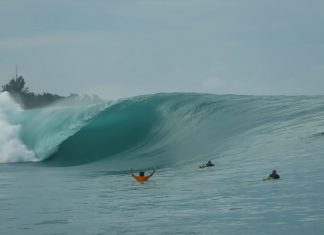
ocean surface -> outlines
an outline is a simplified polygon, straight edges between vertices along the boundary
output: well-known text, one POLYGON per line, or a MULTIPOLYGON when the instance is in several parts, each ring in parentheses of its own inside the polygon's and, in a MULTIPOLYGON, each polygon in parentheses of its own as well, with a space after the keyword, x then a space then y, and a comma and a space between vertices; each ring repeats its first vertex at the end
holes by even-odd
POLYGON ((324 235, 324 96, 251 96, 172 93, 150 95, 94 104, 58 104, 50 107, 23 111, 6 93, 0 93, 0 234, 49 235, 92 234, 221 234, 232 235, 303 234, 324 235), (149 173, 154 167, 157 173, 146 183, 136 183, 130 174, 131 167, 137 172, 143 170, 149 173), (262 181, 274 168, 281 175, 281 180, 262 181), (202 169, 197 166, 210 159, 216 166, 202 169))

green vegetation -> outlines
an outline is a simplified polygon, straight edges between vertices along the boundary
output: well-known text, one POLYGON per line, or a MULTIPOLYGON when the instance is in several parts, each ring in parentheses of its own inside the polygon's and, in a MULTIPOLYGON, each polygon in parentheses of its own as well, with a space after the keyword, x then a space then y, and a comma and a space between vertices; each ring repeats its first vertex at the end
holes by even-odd
POLYGON ((91 97, 87 95, 82 97, 76 94, 71 94, 70 96, 66 97, 61 96, 54 94, 49 93, 37 94, 29 91, 28 87, 25 86, 25 79, 21 76, 17 77, 10 80, 9 83, 2 86, 2 92, 6 91, 14 98, 16 102, 20 104, 24 109, 29 109, 42 107, 47 106, 59 101, 64 100, 68 101, 68 103, 78 102, 82 101, 83 102, 91 103, 103 101, 97 96, 91 97))

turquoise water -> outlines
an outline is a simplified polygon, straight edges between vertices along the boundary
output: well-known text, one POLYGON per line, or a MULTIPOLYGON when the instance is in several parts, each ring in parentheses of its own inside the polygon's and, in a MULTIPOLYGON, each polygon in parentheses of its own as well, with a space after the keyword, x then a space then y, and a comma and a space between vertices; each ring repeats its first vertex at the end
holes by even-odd
POLYGON ((297 97, 227 96, 198 94, 158 94, 93 105, 58 105, 44 109, 22 111, 4 94, 0 95, 0 124, 2 132, 0 139, 0 230, 2 234, 273 234, 323 234, 324 230, 324 178, 323 168, 324 96, 297 97), (130 175, 130 168, 148 170, 156 168, 156 172, 149 182, 137 183, 130 175), (275 168, 282 177, 277 181, 262 181, 270 172, 275 168), (212 159, 216 167, 199 169, 197 165, 212 159))

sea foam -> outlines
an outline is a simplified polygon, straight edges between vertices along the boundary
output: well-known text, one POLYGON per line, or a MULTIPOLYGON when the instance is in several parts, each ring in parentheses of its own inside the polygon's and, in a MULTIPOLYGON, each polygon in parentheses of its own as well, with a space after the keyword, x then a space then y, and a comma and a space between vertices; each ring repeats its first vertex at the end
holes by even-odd
POLYGON ((35 154, 24 145, 20 139, 20 132, 21 126, 13 122, 18 115, 22 112, 21 108, 12 100, 7 92, 2 92, 0 95, 0 131, 1 129, 0 136, 0 163, 33 161, 36 161, 35 154))

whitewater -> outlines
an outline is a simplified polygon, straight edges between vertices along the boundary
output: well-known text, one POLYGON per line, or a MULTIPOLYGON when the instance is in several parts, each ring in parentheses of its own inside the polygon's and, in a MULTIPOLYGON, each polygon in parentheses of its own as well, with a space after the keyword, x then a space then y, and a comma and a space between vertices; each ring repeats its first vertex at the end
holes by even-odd
POLYGON ((324 145, 324 96, 252 96, 176 93, 154 94, 129 98, 111 102, 66 104, 60 103, 40 109, 23 110, 5 93, 0 93, 0 228, 1 234, 149 234, 295 234, 324 234, 324 163, 323 159, 324 145), (141 170, 149 172, 154 168, 156 172, 148 182, 136 183, 130 174, 131 167, 137 172, 141 170), (281 175, 281 180, 262 181, 274 168, 281 175), (216 166, 202 169, 197 167, 210 159, 216 166))

